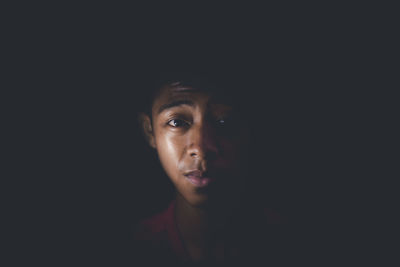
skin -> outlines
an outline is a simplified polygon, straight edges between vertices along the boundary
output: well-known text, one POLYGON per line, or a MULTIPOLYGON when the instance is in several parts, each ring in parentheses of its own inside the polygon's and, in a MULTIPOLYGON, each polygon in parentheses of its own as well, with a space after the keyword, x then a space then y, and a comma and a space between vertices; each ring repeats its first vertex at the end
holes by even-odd
POLYGON ((234 108, 230 105, 217 100, 214 94, 198 89, 172 84, 161 88, 152 105, 152 118, 145 114, 141 115, 143 129, 150 145, 156 150, 161 163, 166 173, 173 183, 177 191, 176 200, 176 220, 185 245, 193 260, 202 260, 210 258, 223 258, 223 251, 216 248, 222 246, 224 237, 221 230, 231 214, 233 209, 241 199, 245 182, 243 175, 247 134, 246 128, 242 121, 236 118, 234 108), (196 186, 184 175, 193 170, 199 170, 212 179, 211 183, 204 187, 196 186), (181 100, 179 105, 172 106, 168 104, 181 100))

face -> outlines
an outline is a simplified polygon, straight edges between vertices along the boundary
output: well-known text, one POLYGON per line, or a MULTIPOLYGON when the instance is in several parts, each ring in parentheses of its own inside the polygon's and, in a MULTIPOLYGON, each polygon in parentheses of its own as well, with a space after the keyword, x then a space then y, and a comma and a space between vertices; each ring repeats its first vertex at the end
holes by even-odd
POLYGON ((233 106, 223 102, 222 99, 211 93, 189 87, 185 87, 177 85, 170 85, 162 88, 153 103, 152 110, 152 124, 147 128, 151 128, 150 137, 150 143, 157 151, 161 164, 180 195, 189 203, 194 206, 208 205, 217 201, 230 202, 237 198, 240 194, 240 188, 244 188, 245 179, 242 172, 245 160, 245 151, 247 136, 246 127, 240 119, 233 106))

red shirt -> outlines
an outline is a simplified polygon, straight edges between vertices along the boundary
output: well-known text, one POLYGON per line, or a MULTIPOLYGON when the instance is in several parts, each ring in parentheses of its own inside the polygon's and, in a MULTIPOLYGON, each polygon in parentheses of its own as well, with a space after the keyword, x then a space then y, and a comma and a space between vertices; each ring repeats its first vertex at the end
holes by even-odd
MULTIPOLYGON (((175 201, 172 201, 169 206, 165 211, 141 222, 135 232, 134 238, 136 242, 138 251, 136 251, 139 257, 144 258, 150 261, 158 260, 163 263, 168 262, 181 263, 190 261, 190 257, 185 248, 176 223, 175 216, 175 201)), ((276 213, 269 209, 264 209, 264 212, 259 216, 255 216, 250 218, 246 215, 240 214, 241 219, 238 219, 242 222, 246 221, 250 223, 250 230, 242 231, 240 230, 249 228, 240 223, 232 226, 232 233, 229 240, 225 240, 224 256, 224 260, 236 258, 241 254, 249 254, 253 249, 252 244, 256 252, 261 248, 254 243, 257 239, 262 242, 265 241, 261 236, 265 236, 261 233, 268 229, 267 225, 279 225, 282 221, 281 217, 276 213), (243 216, 247 216, 245 219, 243 216)), ((266 238, 271 240, 270 235, 266 238)))

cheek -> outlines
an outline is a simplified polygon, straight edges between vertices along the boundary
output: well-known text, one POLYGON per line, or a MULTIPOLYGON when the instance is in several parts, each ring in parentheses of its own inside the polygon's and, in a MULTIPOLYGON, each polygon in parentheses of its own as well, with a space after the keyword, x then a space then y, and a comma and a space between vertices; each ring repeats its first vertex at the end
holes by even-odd
POLYGON ((163 136, 163 137, 157 139, 157 150, 160 161, 164 169, 170 178, 171 178, 175 177, 178 171, 178 165, 181 155, 180 143, 176 140, 167 136, 163 136))
POLYGON ((233 141, 223 141, 221 142, 221 146, 223 153, 223 161, 225 166, 228 167, 239 167, 242 160, 246 158, 245 151, 243 145, 240 140, 237 140, 233 141))

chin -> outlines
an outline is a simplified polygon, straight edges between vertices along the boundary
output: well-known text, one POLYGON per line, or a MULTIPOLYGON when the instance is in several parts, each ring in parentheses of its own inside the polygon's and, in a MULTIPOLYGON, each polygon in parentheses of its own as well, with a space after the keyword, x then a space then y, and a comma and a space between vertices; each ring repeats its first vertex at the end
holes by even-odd
POLYGON ((199 208, 216 207, 220 207, 220 204, 223 204, 225 198, 221 196, 217 197, 213 195, 205 194, 198 194, 198 193, 195 195, 191 195, 187 197, 185 197, 186 200, 191 206, 199 208))
POLYGON ((198 207, 203 207, 207 206, 207 205, 210 201, 209 197, 207 196, 189 196, 191 197, 187 197, 186 199, 191 206, 198 207))

